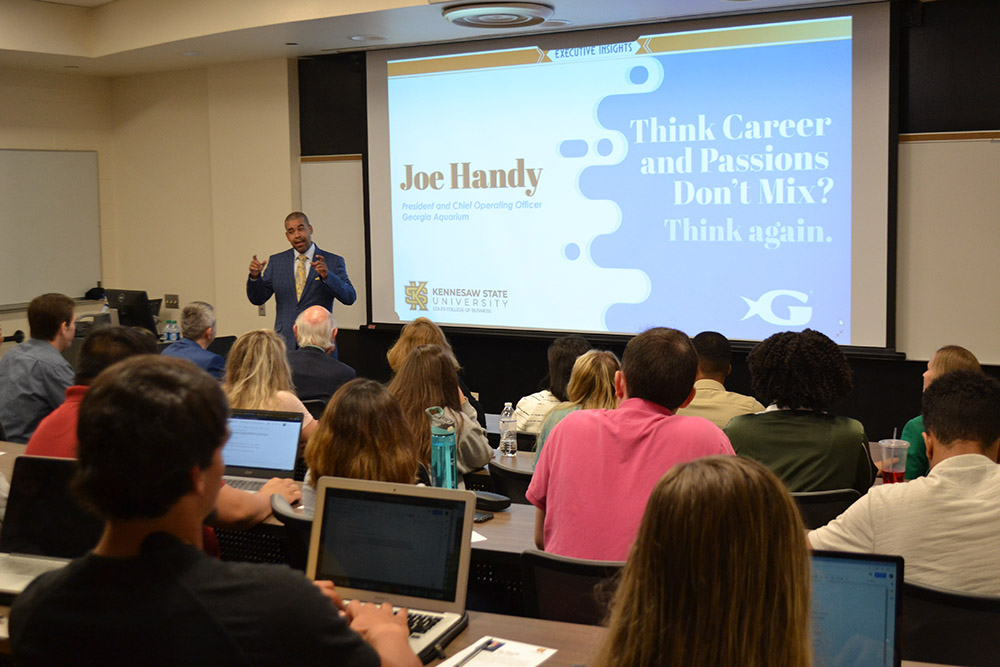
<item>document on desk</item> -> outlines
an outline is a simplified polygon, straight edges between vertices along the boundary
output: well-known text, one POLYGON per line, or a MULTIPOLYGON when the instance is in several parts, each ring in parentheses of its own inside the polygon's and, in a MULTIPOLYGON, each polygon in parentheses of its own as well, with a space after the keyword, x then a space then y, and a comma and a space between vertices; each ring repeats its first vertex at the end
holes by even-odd
POLYGON ((499 638, 485 637, 476 641, 440 665, 440 667, 456 667, 468 665, 472 667, 484 667, 490 665, 508 667, 533 667, 542 663, 557 652, 557 649, 548 648, 499 638))

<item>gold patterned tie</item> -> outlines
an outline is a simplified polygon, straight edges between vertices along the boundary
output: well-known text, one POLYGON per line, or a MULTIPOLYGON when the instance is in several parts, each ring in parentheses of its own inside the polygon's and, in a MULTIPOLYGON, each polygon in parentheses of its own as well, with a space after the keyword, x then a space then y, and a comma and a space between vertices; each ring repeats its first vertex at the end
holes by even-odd
POLYGON ((300 300, 305 286, 307 273, 306 266, 307 257, 305 254, 301 254, 297 258, 298 262, 295 275, 295 284, 297 300, 300 300))

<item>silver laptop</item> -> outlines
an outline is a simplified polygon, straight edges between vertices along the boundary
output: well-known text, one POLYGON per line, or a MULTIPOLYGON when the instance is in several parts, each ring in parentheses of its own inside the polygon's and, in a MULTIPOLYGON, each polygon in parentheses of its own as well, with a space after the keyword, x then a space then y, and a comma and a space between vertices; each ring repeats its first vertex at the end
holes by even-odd
POLYGON ((69 486, 76 469, 76 463, 73 459, 27 456, 21 456, 15 461, 6 511, 0 537, 0 602, 8 604, 36 577, 45 572, 61 568, 71 559, 84 555, 97 544, 104 527, 103 521, 80 506, 69 490, 69 486))
POLYGON ((329 477, 321 477, 318 482, 316 508, 306 574, 313 580, 333 580, 342 599, 366 602, 387 602, 410 610, 410 646, 426 665, 469 623, 465 607, 471 549, 471 536, 475 506, 475 494, 465 491, 329 477))
POLYGON ((899 620, 901 609, 901 588, 903 581, 903 560, 900 556, 826 551, 812 551, 812 572, 811 621, 814 664, 828 666, 898 667, 900 660, 899 620))
POLYGON ((225 481, 233 487, 250 491, 257 491, 272 477, 292 477, 295 466, 303 417, 301 413, 260 410, 246 410, 234 409, 228 421, 230 436, 223 449, 223 456, 226 466, 225 481))

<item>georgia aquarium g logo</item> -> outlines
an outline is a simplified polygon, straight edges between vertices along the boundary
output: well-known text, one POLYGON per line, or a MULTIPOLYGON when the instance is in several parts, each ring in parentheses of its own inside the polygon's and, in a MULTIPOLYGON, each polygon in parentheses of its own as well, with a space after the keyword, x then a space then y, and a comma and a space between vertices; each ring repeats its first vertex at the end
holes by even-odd
POLYGON ((812 314, 812 307, 804 306, 788 306, 788 318, 782 318, 775 314, 773 308, 773 302, 776 298, 784 296, 790 297, 802 303, 807 303, 808 295, 801 292, 790 290, 773 290, 764 294, 755 301, 745 297, 741 297, 747 304, 748 310, 741 321, 756 315, 769 324, 787 326, 797 326, 806 324, 810 321, 812 314))

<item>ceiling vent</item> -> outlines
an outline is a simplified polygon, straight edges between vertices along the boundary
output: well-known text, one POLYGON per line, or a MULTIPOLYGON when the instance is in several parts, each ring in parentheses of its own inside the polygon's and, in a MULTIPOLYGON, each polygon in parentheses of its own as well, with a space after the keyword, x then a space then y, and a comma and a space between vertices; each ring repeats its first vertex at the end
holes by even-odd
POLYGON ((504 28, 520 28, 537 26, 546 22, 554 13, 553 8, 535 3, 478 3, 476 4, 458 5, 445 8, 442 13, 445 19, 454 24, 466 27, 491 29, 504 28))

